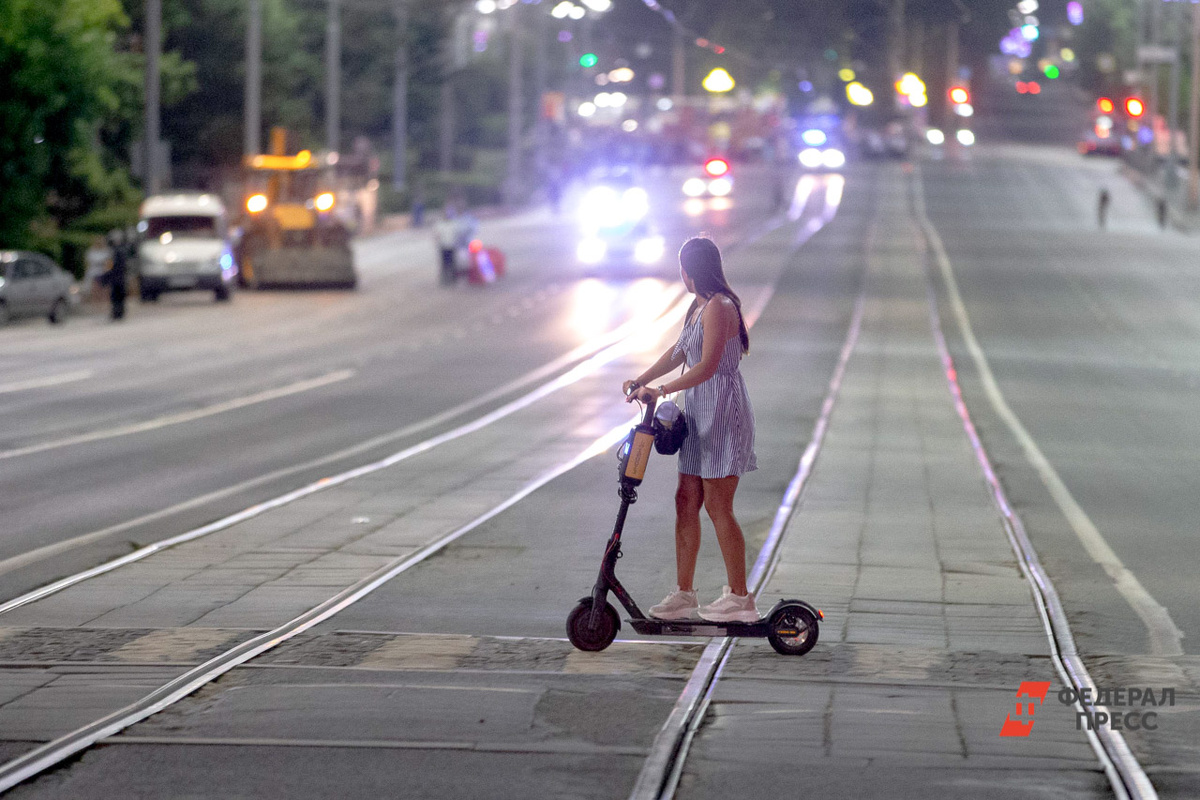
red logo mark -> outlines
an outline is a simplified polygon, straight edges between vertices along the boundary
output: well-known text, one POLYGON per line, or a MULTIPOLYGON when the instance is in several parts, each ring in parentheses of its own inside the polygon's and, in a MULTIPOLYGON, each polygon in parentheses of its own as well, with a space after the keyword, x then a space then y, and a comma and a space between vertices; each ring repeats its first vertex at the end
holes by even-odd
POLYGON ((1017 702, 1015 708, 1016 720, 1011 713, 1007 716, 1000 733, 1000 737, 1027 737, 1032 730, 1036 706, 1042 703, 1050 688, 1051 682, 1023 681, 1016 692, 1017 702))

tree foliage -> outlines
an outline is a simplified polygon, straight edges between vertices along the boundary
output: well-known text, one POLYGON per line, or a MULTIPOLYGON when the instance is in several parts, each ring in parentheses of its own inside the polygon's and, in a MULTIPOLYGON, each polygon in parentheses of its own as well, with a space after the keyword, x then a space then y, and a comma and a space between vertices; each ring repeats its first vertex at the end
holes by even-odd
POLYGON ((135 61, 115 48, 118 33, 128 24, 118 0, 6 0, 0 7, 0 162, 3 190, 0 194, 0 247, 36 247, 61 256, 62 230, 77 227, 90 213, 132 201, 133 191, 128 176, 113 153, 100 145, 104 130, 120 123, 123 89, 139 79, 135 61))

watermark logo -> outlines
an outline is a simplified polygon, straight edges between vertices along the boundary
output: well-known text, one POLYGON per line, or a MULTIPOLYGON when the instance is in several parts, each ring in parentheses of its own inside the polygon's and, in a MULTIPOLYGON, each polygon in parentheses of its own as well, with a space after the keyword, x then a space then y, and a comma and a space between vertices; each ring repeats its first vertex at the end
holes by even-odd
POLYGON ((1000 737, 1028 737, 1033 729, 1036 708, 1042 704, 1051 686, 1051 682, 1023 681, 1016 692, 1015 719, 1013 712, 1007 716, 1000 732, 1000 737))
MULTIPOLYGON (((1157 691, 1153 688, 1095 688, 1087 687, 1077 690, 1071 687, 1064 687, 1056 693, 1059 703, 1065 706, 1079 705, 1076 714, 1076 730, 1094 730, 1106 727, 1112 731, 1143 730, 1154 731, 1158 729, 1158 712, 1147 707, 1175 706, 1175 688, 1161 688, 1157 691)), ((1043 704, 1051 686, 1049 681, 1022 681, 1016 693, 1015 713, 1008 713, 1000 732, 1000 737, 1028 737, 1032 731, 1036 709, 1043 704)))

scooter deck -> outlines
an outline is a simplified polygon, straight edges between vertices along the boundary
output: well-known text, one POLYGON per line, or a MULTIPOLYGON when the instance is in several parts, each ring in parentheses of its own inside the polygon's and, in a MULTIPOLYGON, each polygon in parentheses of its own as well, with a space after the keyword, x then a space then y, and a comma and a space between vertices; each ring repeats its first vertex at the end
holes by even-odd
POLYGON ((686 635, 720 637, 726 636, 735 637, 766 637, 770 631, 770 621, 764 618, 752 623, 736 622, 712 622, 704 620, 666 620, 651 618, 629 619, 629 623, 637 633, 645 635, 686 635))

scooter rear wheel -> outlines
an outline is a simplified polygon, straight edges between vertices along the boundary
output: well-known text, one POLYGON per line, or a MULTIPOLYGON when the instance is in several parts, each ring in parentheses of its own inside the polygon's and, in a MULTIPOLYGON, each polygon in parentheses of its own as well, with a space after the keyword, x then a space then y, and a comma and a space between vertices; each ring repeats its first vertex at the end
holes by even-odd
POLYGON ((769 642, 778 653, 785 655, 804 655, 816 644, 819 634, 819 623, 815 615, 807 608, 798 604, 787 604, 775 611, 770 620, 769 642))
POLYGON ((620 626, 619 616, 613 606, 606 602, 598 615, 595 626, 591 625, 593 601, 591 597, 581 599, 569 614, 566 627, 569 640, 579 650, 593 652, 603 650, 612 643, 620 626))

